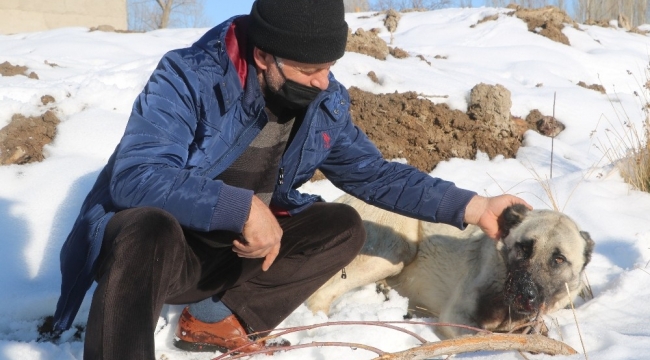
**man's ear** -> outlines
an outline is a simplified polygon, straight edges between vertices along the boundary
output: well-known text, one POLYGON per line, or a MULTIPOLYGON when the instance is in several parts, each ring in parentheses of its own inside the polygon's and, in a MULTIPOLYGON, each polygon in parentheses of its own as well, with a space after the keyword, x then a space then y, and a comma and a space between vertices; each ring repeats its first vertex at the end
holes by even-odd
POLYGON ((254 47, 253 52, 253 56, 256 66, 261 70, 266 70, 268 67, 268 58, 272 56, 268 53, 256 47, 254 47))
POLYGON ((503 238, 507 237, 510 231, 515 227, 521 223, 530 210, 525 206, 521 204, 516 204, 506 208, 501 215, 498 220, 500 231, 501 229, 502 237, 503 238))

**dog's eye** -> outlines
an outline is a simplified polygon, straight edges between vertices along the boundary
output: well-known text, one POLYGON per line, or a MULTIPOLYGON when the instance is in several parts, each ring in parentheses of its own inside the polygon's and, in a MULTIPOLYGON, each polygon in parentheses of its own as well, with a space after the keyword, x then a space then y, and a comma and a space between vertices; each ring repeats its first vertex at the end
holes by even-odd
POLYGON ((560 265, 566 262, 566 258, 562 255, 556 255, 554 259, 555 264, 560 265))
POLYGON ((533 251, 534 240, 523 240, 515 244, 515 249, 517 257, 521 259, 529 259, 532 257, 533 251))

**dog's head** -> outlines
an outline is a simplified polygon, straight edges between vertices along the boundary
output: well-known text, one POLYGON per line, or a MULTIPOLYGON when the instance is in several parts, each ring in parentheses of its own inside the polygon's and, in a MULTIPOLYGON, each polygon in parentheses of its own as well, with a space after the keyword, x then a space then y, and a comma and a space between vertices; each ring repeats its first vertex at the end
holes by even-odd
POLYGON ((508 270, 505 287, 505 298, 512 311, 522 315, 548 312, 563 308, 580 293, 583 287, 582 276, 585 267, 590 261, 594 243, 587 232, 580 230, 575 222, 561 212, 545 210, 528 210, 524 205, 515 205, 506 209, 502 215, 500 224, 504 233, 502 252, 508 270), (567 292, 565 283, 570 288, 570 296, 567 292))

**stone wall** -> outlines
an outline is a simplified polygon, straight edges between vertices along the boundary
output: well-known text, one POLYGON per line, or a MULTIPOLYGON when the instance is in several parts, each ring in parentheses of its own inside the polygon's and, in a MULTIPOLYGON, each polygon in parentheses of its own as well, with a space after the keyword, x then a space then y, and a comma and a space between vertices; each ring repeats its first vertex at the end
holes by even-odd
POLYGON ((47 30, 62 27, 76 26, 93 27, 101 25, 110 25, 119 30, 127 30, 127 0, 0 0, 0 34, 7 34, 47 30))

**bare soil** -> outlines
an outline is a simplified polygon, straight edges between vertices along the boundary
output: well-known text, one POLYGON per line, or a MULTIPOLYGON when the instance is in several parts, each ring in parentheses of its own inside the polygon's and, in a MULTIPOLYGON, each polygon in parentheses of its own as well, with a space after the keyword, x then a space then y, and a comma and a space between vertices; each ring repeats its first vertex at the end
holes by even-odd
POLYGON ((414 92, 375 95, 352 86, 349 90, 351 98, 351 115, 355 124, 365 132, 387 159, 404 158, 412 165, 423 171, 429 172, 441 161, 456 157, 473 159, 479 150, 486 153, 491 157, 501 154, 509 158, 513 158, 521 144, 522 137, 509 122, 510 129, 496 132, 486 121, 473 119, 462 111, 450 109, 446 104, 435 104, 428 100, 420 97, 414 92))
POLYGON ((27 74, 28 68, 24 66, 13 65, 6 61, 0 64, 0 76, 14 76, 21 75, 26 76, 33 79, 38 79, 38 75, 34 72, 27 74))
POLYGON ((554 116, 543 115, 538 109, 533 109, 526 118, 525 121, 527 124, 529 129, 532 129, 545 136, 554 137, 556 136, 565 129, 565 125, 556 119, 552 117, 554 116))
POLYGON ((54 112, 48 110, 42 116, 26 117, 20 114, 13 115, 11 123, 0 130, 0 165, 19 164, 23 164, 40 161, 44 160, 43 147, 48 144, 54 139, 56 132, 56 128, 60 121, 54 112))
MULTIPOLYGON (((439 162, 455 157, 473 159, 479 150, 492 158, 498 155, 513 158, 521 144, 523 132, 530 128, 548 136, 555 136, 565 127, 551 117, 534 111, 524 120, 510 115, 510 92, 499 85, 494 86, 479 84, 470 91, 470 100, 467 112, 450 109, 446 104, 436 104, 414 92, 386 94, 375 94, 363 91, 355 87, 349 89, 351 97, 351 114, 354 122, 367 134, 387 159, 404 158, 412 165, 423 171, 430 172, 439 162)), ((59 120, 53 111, 49 110, 40 116, 28 117, 16 113, 13 117, 10 124, 0 130, 0 165, 29 163, 43 160, 43 147, 53 140, 59 120)), ((530 30, 563 43, 561 31, 564 24, 575 24, 563 11, 553 7, 532 10, 514 7, 513 14, 527 22, 530 30)), ((367 31, 360 29, 349 33, 346 51, 358 52, 383 60, 390 54, 397 58, 409 57, 408 53, 402 49, 389 47, 378 35, 378 29, 367 31)), ((35 73, 27 74, 28 68, 4 62, 0 66, 0 76, 22 75, 38 78, 35 73)), ((392 32, 398 27, 400 15, 395 12, 387 12, 384 25, 392 32)), ((55 98, 46 95, 40 101, 51 109, 55 98)), ((372 70, 367 75, 375 82, 381 82, 376 74, 372 70)), ((478 22, 495 20, 499 16, 493 16, 478 22)), ((423 55, 417 55, 422 60, 432 65, 423 55)), ((105 27, 92 30, 111 31, 105 27)), ((593 84, 586 87, 599 91, 593 84)), ((315 179, 323 176, 318 174, 315 179)))
MULTIPOLYGON (((532 9, 524 8, 515 4, 511 4, 506 7, 515 10, 507 15, 518 17, 526 23, 529 31, 533 32, 546 37, 554 41, 562 43, 566 45, 570 45, 568 38, 562 32, 562 28, 567 24, 577 28, 577 23, 572 19, 562 10, 553 6, 547 6, 542 8, 532 9)), ((480 20, 475 24, 469 27, 475 27, 480 24, 489 21, 494 21, 498 19, 499 14, 495 14, 486 17, 480 20)))
POLYGON ((346 51, 351 52, 355 52, 371 56, 379 60, 385 60, 390 51, 388 44, 378 36, 379 30, 377 29, 371 29, 369 32, 359 28, 353 34, 350 29, 349 32, 346 47, 346 51))
POLYGON ((597 91, 603 94, 606 94, 606 90, 602 85, 596 84, 587 85, 585 82, 581 81, 580 81, 576 84, 581 87, 597 91))
POLYGON ((535 9, 529 9, 520 7, 516 5, 507 6, 516 10, 511 14, 526 22, 529 31, 533 32, 546 37, 554 41, 562 43, 566 45, 570 45, 568 38, 561 32, 566 23, 577 28, 577 23, 569 17, 567 13, 557 7, 551 6, 535 9))

